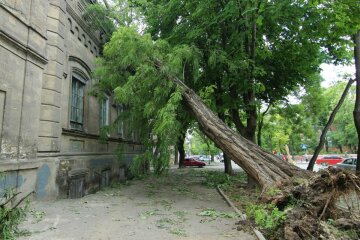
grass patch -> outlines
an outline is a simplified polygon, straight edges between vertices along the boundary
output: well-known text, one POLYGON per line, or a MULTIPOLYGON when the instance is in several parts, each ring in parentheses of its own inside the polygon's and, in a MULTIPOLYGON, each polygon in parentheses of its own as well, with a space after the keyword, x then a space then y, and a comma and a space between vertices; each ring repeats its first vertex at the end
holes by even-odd
POLYGON ((224 190, 228 189, 231 185, 238 184, 246 184, 247 179, 247 175, 246 174, 242 172, 235 175, 231 176, 220 171, 199 171, 195 173, 191 173, 198 177, 202 177, 203 179, 202 184, 206 186, 211 188, 215 188, 219 186, 224 190))

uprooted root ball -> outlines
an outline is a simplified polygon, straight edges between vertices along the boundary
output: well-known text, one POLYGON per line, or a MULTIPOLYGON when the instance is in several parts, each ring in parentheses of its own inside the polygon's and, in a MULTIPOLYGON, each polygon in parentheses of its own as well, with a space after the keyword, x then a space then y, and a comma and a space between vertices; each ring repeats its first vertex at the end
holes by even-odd
POLYGON ((272 236, 277 239, 358 239, 360 236, 360 186, 360 180, 355 174, 343 170, 329 167, 331 168, 321 171, 307 181, 299 185, 293 183, 296 181, 290 181, 282 185, 283 191, 275 196, 262 198, 264 201, 272 203, 280 209, 287 211, 287 216, 281 228, 272 236), (346 234, 340 234, 344 232, 349 233, 350 237, 346 234))

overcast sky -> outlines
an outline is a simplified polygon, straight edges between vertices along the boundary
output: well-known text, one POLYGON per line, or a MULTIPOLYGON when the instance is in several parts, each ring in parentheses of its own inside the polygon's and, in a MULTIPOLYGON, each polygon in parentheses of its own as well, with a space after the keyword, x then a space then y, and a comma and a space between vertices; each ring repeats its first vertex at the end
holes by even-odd
POLYGON ((321 85, 324 87, 327 87, 331 85, 336 82, 344 79, 342 76, 345 74, 350 74, 354 77, 355 69, 354 65, 348 66, 337 66, 330 64, 322 64, 321 67, 322 68, 321 75, 324 79, 324 80, 321 85))

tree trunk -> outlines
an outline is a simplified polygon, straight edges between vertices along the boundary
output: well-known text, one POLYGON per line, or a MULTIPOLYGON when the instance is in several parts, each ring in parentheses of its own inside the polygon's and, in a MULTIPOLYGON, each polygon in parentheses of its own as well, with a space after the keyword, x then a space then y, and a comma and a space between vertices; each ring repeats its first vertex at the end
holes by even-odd
MULTIPOLYGON (((232 163, 231 165, 231 160, 227 155, 226 153, 223 153, 224 165, 224 170, 225 174, 231 175, 233 174, 232 163)), ((225 123, 225 116, 222 112, 221 114, 218 114, 219 118, 225 123)))
POLYGON ((262 130, 264 118, 266 114, 269 111, 271 104, 270 102, 266 110, 261 114, 259 114, 258 133, 257 131, 257 143, 261 148, 262 142, 261 138, 262 136, 262 130))
MULTIPOLYGON (((167 78, 176 84, 182 91, 183 99, 186 103, 201 127, 204 133, 226 154, 247 173, 250 177, 254 179, 259 186, 264 190, 273 185, 294 176, 310 176, 310 173, 279 159, 271 153, 264 150, 254 143, 246 139, 230 128, 215 115, 201 100, 194 91, 187 87, 181 80, 176 77, 171 75, 167 75, 167 78)), ((160 61, 155 61, 155 64, 161 71, 162 65, 160 61)))
POLYGON ((325 139, 327 132, 331 126, 337 113, 345 99, 348 92, 350 88, 354 81, 354 80, 351 79, 346 86, 340 99, 330 116, 321 134, 318 146, 317 146, 313 155, 311 159, 307 168, 307 170, 308 170, 312 171, 315 164, 315 162, 321 150, 324 146, 325 142, 325 139))
POLYGON ((231 160, 227 155, 228 154, 224 153, 223 152, 224 164, 225 173, 229 175, 232 175, 233 173, 232 167, 231 160))
POLYGON ((338 147, 340 151, 341 155, 343 152, 343 150, 342 145, 338 145, 338 147))
POLYGON ((178 138, 177 144, 177 148, 179 153, 179 168, 184 168, 185 166, 185 162, 184 164, 185 158, 185 150, 184 145, 186 132, 185 134, 182 133, 178 138))
MULTIPOLYGON (((358 139, 357 156, 359 159, 360 153, 360 30, 358 30, 354 37, 354 46, 355 44, 354 51, 355 64, 356 84, 356 97, 354 111, 353 113, 356 130, 358 135, 358 139)), ((356 169, 356 173, 359 177, 360 175, 360 162, 358 159, 357 164, 356 169)))
POLYGON ((175 146, 174 153, 175 157, 174 161, 174 165, 178 165, 179 163, 179 152, 177 146, 175 146))

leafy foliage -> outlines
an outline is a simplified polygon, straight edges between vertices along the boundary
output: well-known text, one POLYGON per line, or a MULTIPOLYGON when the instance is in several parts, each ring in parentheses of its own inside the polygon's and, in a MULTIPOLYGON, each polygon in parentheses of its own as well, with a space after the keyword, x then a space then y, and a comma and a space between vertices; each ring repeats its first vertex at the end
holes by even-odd
POLYGON ((124 114, 128 120, 130 129, 136 129, 141 140, 144 144, 147 150, 143 156, 139 156, 132 167, 134 173, 139 173, 143 170, 138 171, 134 168, 142 166, 142 161, 150 161, 154 169, 156 174, 161 174, 168 168, 171 151, 170 146, 175 145, 178 136, 182 125, 181 124, 178 117, 182 107, 181 103, 182 99, 180 91, 169 81, 164 78, 163 74, 168 73, 181 76, 183 68, 182 62, 187 61, 194 63, 196 66, 196 55, 192 49, 186 46, 178 46, 173 48, 165 41, 159 41, 153 42, 150 35, 140 36, 133 27, 120 27, 113 35, 111 40, 104 48, 104 56, 98 62, 98 67, 95 74, 98 80, 94 93, 99 96, 107 91, 114 91, 116 103, 129 107, 124 114), (166 67, 160 68, 154 64, 156 59, 161 60, 166 67))
POLYGON ((271 204, 249 204, 246 209, 246 213, 248 217, 255 220, 255 222, 258 226, 267 230, 273 231, 277 229, 286 219, 286 213, 282 211, 281 212, 278 208, 271 204))
POLYGON ((185 147, 189 153, 190 152, 192 153, 190 154, 199 155, 209 155, 213 156, 220 153, 222 151, 215 146, 213 142, 209 139, 199 130, 198 126, 195 125, 192 129, 191 134, 191 146, 185 145, 185 147))
POLYGON ((9 205, 11 204, 6 204, 9 200, 13 199, 15 195, 14 195, 12 190, 6 190, 2 195, 0 199, 1 200, 0 205, 0 239, 7 240, 11 240, 16 239, 16 236, 22 233, 18 228, 18 226, 25 218, 28 211, 29 213, 29 200, 22 206, 17 206, 13 207, 9 205))

